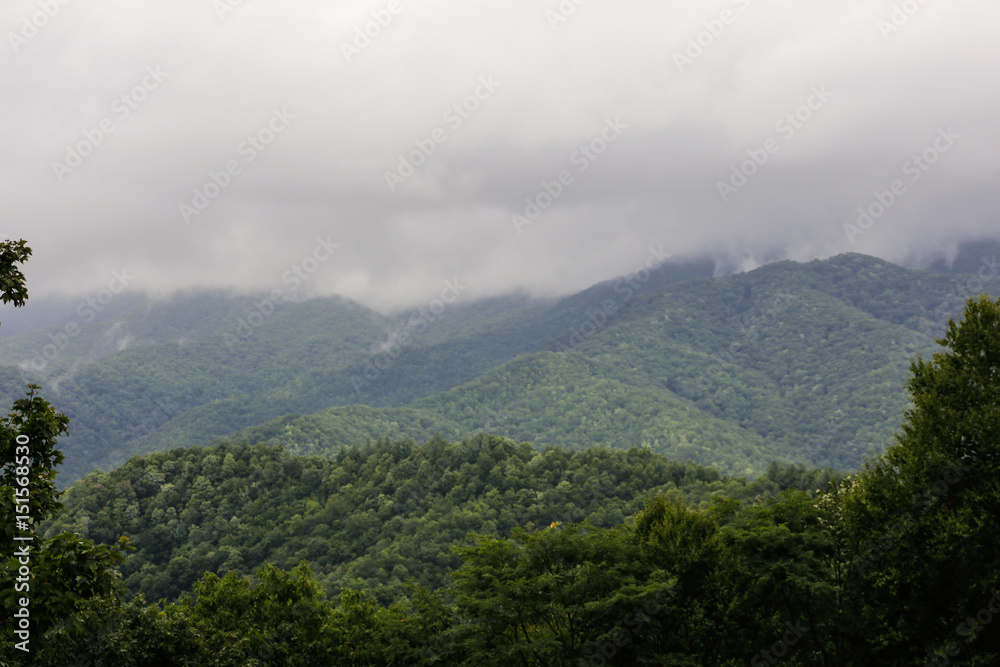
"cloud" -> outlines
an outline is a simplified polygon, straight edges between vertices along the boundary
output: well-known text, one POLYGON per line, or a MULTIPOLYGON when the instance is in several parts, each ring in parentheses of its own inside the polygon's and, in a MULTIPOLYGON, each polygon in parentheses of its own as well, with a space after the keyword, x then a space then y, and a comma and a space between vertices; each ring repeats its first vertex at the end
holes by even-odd
POLYGON ((982 235, 996 235, 1000 89, 993 85, 1000 58, 993 33, 1000 7, 985 0, 813 3, 773 0, 703 3, 513 1, 505 3, 369 1, 337 5, 307 0, 289 5, 258 0, 183 0, 153 7, 114 0, 57 3, 11 0, 0 13, 5 42, 0 64, 5 87, 0 109, 0 195, 6 207, 3 235, 28 239, 36 252, 25 272, 35 295, 82 295, 97 291, 123 267, 137 276, 133 287, 159 293, 200 286, 269 291, 325 237, 341 246, 308 280, 311 293, 339 293, 384 310, 418 305, 439 291, 444 280, 461 278, 471 299, 520 289, 547 295, 568 292, 629 270, 655 245, 679 256, 711 253, 748 265, 778 256, 804 260, 851 250, 899 260, 982 235), (907 191, 857 236, 844 229, 898 179, 907 191), (511 221, 565 171, 573 181, 526 227, 511 221), (959 138, 915 179, 904 168, 949 127, 959 138), (627 126, 616 141, 601 141, 603 128, 614 119, 627 126), (391 190, 385 174, 401 172, 401 159, 414 170, 391 190), (818 86, 830 92, 821 105, 813 95, 818 86), (723 202, 719 182, 736 189, 723 202), (182 207, 206 206, 185 218, 182 207), (288 121, 276 132, 275 113, 288 121))

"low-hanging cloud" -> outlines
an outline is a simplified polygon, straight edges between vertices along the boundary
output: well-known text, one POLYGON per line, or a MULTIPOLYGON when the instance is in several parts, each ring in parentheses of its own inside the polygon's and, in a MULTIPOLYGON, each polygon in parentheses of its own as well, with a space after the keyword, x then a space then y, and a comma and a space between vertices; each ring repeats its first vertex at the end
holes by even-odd
POLYGON ((827 4, 772 0, 702 3, 544 0, 486 3, 379 0, 349 3, 193 0, 151 6, 114 0, 11 0, 0 10, 2 94, 0 101, 0 193, 6 209, 0 235, 27 239, 36 251, 26 270, 33 295, 81 295, 98 289, 123 268, 136 277, 131 287, 160 294, 199 286, 269 291, 324 238, 339 249, 308 278, 309 293, 338 293, 384 310, 411 307, 438 293, 444 280, 461 279, 472 299, 521 289, 541 296, 565 293, 627 271, 656 245, 679 257, 704 254, 742 258, 746 266, 776 256, 805 260, 854 250, 896 260, 952 247, 961 240, 996 234, 1000 93, 995 33, 1000 7, 985 0, 862 0, 827 4), (914 178, 905 166, 932 148, 943 132, 957 138, 914 178), (876 219, 861 217, 897 180, 906 187, 876 219), (611 141, 608 122, 623 128, 611 141))

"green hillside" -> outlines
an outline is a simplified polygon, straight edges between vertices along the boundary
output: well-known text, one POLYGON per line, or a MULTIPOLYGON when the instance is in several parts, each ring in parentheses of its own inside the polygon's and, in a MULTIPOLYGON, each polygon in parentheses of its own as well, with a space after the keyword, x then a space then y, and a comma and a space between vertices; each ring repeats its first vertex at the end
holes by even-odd
POLYGON ((672 392, 653 387, 641 388, 603 374, 582 356, 547 352, 525 356, 488 372, 473 382, 410 404, 463 424, 485 423, 493 415, 502 415, 502 420, 494 428, 495 432, 519 441, 532 439, 537 445, 556 445, 577 449, 595 445, 621 449, 639 446, 681 461, 693 460, 731 474, 760 475, 770 460, 787 460, 784 452, 769 448, 762 438, 735 425, 707 414, 672 392))
MULTIPOLYGON (((525 355, 451 390, 400 408, 340 407, 312 416, 289 416, 243 432, 246 439, 295 442, 323 456, 300 456, 263 444, 222 443, 137 456, 113 471, 90 473, 61 495, 51 482, 63 456, 54 448, 69 421, 32 390, 0 424, 4 453, 2 502, 10 535, 33 540, 31 550, 7 542, 4 608, 8 631, 38 628, 39 651, 25 661, 8 638, 0 643, 4 664, 258 665, 279 664, 424 665, 746 665, 942 665, 959 656, 972 665, 996 665, 1000 639, 994 620, 998 577, 1000 388, 1000 302, 981 297, 969 300, 959 322, 949 322, 940 352, 913 362, 905 384, 909 405, 889 446, 854 474, 774 463, 754 482, 641 449, 538 447, 483 432, 455 443, 435 435, 421 446, 407 439, 336 446, 336 440, 365 436, 364 423, 397 430, 431 428, 434 412, 451 412, 456 419, 477 420, 476 401, 490 397, 519 409, 516 420, 573 432, 576 422, 557 422, 563 395, 600 423, 610 404, 637 402, 624 379, 610 379, 592 368, 607 344, 642 347, 641 333, 661 325, 654 319, 624 319, 575 349, 525 355), (30 568, 31 601, 18 600, 10 583, 30 568), (40 525, 13 518, 27 511, 39 517, 40 525)), ((772 380, 789 374, 781 353, 807 358, 817 335, 838 350, 845 330, 859 342, 860 364, 880 358, 878 327, 897 327, 869 313, 836 329, 822 314, 843 302, 809 286, 783 298, 785 320, 807 317, 799 342, 761 353, 731 347, 730 365, 772 380)), ((731 318, 713 318, 701 338, 674 343, 687 351, 712 346, 711 333, 725 339, 731 318)), ((788 391, 773 400, 810 409, 812 397, 788 391)), ((698 416, 685 412, 672 434, 683 434, 698 416)), ((657 369, 645 373, 646 393, 656 395, 657 369)), ((688 320, 679 297, 667 321, 688 320)), ((760 435, 762 448, 780 441, 776 435, 760 435)), ((640 423, 660 418, 640 411, 640 423)), ((835 378, 848 387, 852 372, 835 378)))
POLYGON ((721 476, 716 471, 692 464, 680 464, 639 448, 620 452, 597 447, 583 452, 551 447, 540 453, 527 444, 481 434, 456 444, 434 437, 422 445, 385 439, 362 447, 345 448, 332 457, 298 457, 276 447, 221 444, 211 448, 180 449, 135 458, 110 473, 91 473, 68 489, 63 513, 47 530, 51 535, 69 529, 97 542, 112 542, 125 533, 139 550, 122 568, 125 585, 150 599, 178 596, 206 571, 250 574, 266 562, 290 568, 306 560, 331 596, 346 586, 367 590, 386 603, 405 597, 407 578, 431 588, 441 587, 460 562, 449 547, 465 542, 468 532, 506 536, 519 527, 588 520, 599 526, 614 526, 642 507, 643 501, 659 493, 695 507, 707 507, 714 496, 748 499, 792 486, 813 490, 825 487, 829 474, 797 468, 772 468, 769 476, 755 482, 721 476))
MULTIPOLYGON (((759 474, 771 459, 850 469, 885 445, 906 403, 902 383, 911 355, 935 349, 933 340, 966 296, 970 278, 913 271, 854 253, 811 263, 777 262, 746 274, 704 279, 706 266, 697 263, 669 265, 604 283, 551 303, 513 296, 450 306, 437 317, 422 311, 383 316, 344 299, 328 298, 283 305, 240 330, 260 299, 212 294, 182 295, 163 302, 144 302, 82 331, 56 360, 67 365, 53 375, 37 375, 7 366, 0 369, 0 399, 14 400, 27 379, 39 381, 73 420, 60 482, 65 485, 96 468, 110 469, 137 453, 200 445, 280 418, 291 450, 334 452, 340 447, 383 436, 423 439, 437 430, 454 439, 486 429, 520 440, 582 449, 600 444, 615 448, 638 446, 739 474, 759 474), (295 427, 295 417, 353 405, 368 408, 333 413, 295 427), (110 352, 95 341, 116 341, 121 350, 110 352)), ((50 330, 0 340, 0 360, 10 361, 51 339, 50 330)), ((275 443, 275 430, 267 425, 265 439, 275 443)))
MULTIPOLYGON (((612 447, 644 446, 679 460, 689 459, 735 474, 759 474, 771 459, 850 469, 887 444, 906 404, 902 384, 911 356, 936 350, 934 339, 967 280, 915 272, 855 254, 806 265, 784 262, 728 278, 692 281, 637 295, 603 319, 591 317, 596 332, 587 337, 581 323, 615 292, 606 285, 595 299, 577 303, 576 318, 560 311, 563 330, 581 333, 548 340, 547 347, 564 352, 524 354, 453 388, 405 403, 434 418, 443 432, 489 430, 519 440, 578 448, 601 444, 612 447)), ((426 375, 440 373, 436 362, 449 353, 457 358, 446 373, 460 374, 477 360, 464 357, 465 345, 413 349, 385 372, 394 391, 420 393, 422 363, 433 367, 426 375)), ((320 413, 333 431, 359 433, 357 417, 333 410, 320 413)), ((324 393, 315 373, 309 381, 271 395, 324 393)), ((330 451, 351 440, 311 437, 330 451)), ((303 444, 290 432, 284 440, 268 439, 298 450, 303 444)), ((322 375, 333 382, 343 381, 344 373, 331 371, 322 375)), ((426 430, 414 430, 411 437, 422 438, 426 430)))
MULTIPOLYGON (((438 435, 451 440, 460 439, 460 434, 469 430, 430 411, 408 407, 396 408, 374 408, 362 405, 333 407, 311 415, 290 414, 236 432, 229 438, 232 442, 282 447, 294 455, 316 455, 332 457, 347 444, 374 442, 381 439, 398 440, 411 439, 420 443, 438 435)), ((488 421, 483 424, 483 431, 489 431, 491 425, 488 421)))
MULTIPOLYGON (((176 299, 160 306, 147 304, 128 312, 124 320, 100 326, 125 331, 135 340, 121 350, 89 363, 80 363, 72 373, 51 376, 8 370, 22 384, 28 378, 52 388, 74 423, 70 437, 65 440, 67 461, 62 482, 71 481, 97 467, 111 468, 152 447, 149 437, 192 409, 217 400, 228 400, 237 405, 254 395, 285 384, 298 375, 323 364, 338 366, 365 356, 382 334, 371 313, 341 298, 318 299, 282 307, 245 339, 238 337, 239 319, 245 319, 255 300, 248 298, 228 299, 215 295, 176 299), (173 321, 179 310, 188 317, 184 322, 173 321), (168 337, 168 342, 156 343, 154 339, 168 337), (213 312, 210 322, 202 319, 213 312)), ((220 419, 220 427, 227 433, 245 424, 237 411, 220 419)), ((10 401, 21 393, 13 381, 4 387, 11 391, 10 401)), ((4 341, 11 345, 23 345, 22 336, 4 341)))

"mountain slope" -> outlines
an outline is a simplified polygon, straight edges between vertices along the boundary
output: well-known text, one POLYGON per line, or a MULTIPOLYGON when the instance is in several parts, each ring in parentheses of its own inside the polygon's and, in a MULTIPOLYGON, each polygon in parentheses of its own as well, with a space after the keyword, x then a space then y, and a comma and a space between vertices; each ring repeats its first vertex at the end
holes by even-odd
MULTIPOLYGON (((241 297, 233 301, 214 294, 178 298, 165 304, 145 304, 128 312, 124 319, 96 326, 90 334, 91 339, 106 335, 108 329, 122 331, 134 341, 120 350, 89 363, 76 356, 76 368, 50 377, 8 368, 8 374, 40 383, 49 399, 71 418, 70 436, 62 442, 67 459, 60 482, 71 481, 97 467, 113 468, 137 453, 150 450, 149 435, 171 427, 174 421, 189 411, 212 401, 227 400, 237 405, 246 402, 247 398, 283 385, 308 370, 326 364, 335 366, 365 357, 384 332, 371 312, 341 298, 317 299, 276 309, 264 324, 241 339, 237 334, 240 318, 246 320, 247 307, 260 301, 241 297), (179 310, 187 314, 183 322, 170 322, 179 310), (215 313, 209 322, 201 319, 206 312, 215 313)), ((235 410, 229 421, 220 421, 224 434, 245 425, 235 410)), ((16 338, 8 343, 24 344, 16 338)), ((67 358, 74 358, 67 346, 67 358)))
MULTIPOLYGON (((445 308, 439 316, 419 311, 387 317, 340 298, 316 299, 263 312, 258 298, 186 294, 164 302, 145 302, 79 336, 80 349, 65 349, 68 366, 51 376, 34 377, 10 366, 0 368, 0 387, 9 402, 19 397, 22 381, 39 378, 47 397, 73 419, 62 483, 68 483, 96 467, 111 468, 136 453, 196 445, 291 414, 310 415, 336 406, 369 405, 300 426, 324 452, 380 435, 380 429, 420 439, 437 430, 456 438, 486 427, 518 439, 575 447, 645 445, 673 456, 690 457, 728 471, 759 472, 771 458, 851 469, 885 445, 905 404, 902 382, 911 354, 935 349, 933 340, 975 283, 968 277, 911 271, 870 257, 853 254, 802 264, 781 261, 742 275, 675 281, 706 272, 704 265, 666 265, 613 280, 557 301, 534 301, 518 295, 445 308), (83 343, 130 336, 123 349, 101 356, 83 343), (378 412, 407 407, 417 412, 378 412)), ((0 342, 17 351, 50 339, 51 330, 0 342)), ((307 446, 289 435, 289 446, 307 446)))
MULTIPOLYGON (((770 459, 850 469, 889 443, 906 403, 903 381, 913 353, 930 354, 937 346, 928 334, 942 328, 947 305, 961 299, 961 288, 968 280, 914 272, 858 254, 808 264, 778 263, 750 273, 713 280, 696 280, 631 297, 605 289, 598 298, 577 305, 576 316, 560 313, 559 325, 570 334, 547 342, 546 347, 563 353, 522 355, 457 386, 405 403, 437 418, 450 433, 457 422, 468 434, 489 423, 492 431, 520 440, 579 448, 601 444, 614 447, 647 446, 658 452, 743 474, 758 474, 770 459), (616 307, 601 315, 594 309, 610 300, 616 307)), ((396 390, 420 394, 421 378, 449 349, 412 349, 412 359, 388 370, 396 390)), ((450 348, 455 367, 471 365, 463 346, 450 348)), ((324 448, 339 446, 336 438, 322 438, 324 448)), ((300 446, 290 434, 283 442, 293 448, 300 446)), ((336 369, 327 376, 344 378, 336 369)))
POLYGON ((611 527, 641 508, 645 500, 659 493, 696 507, 708 507, 716 495, 746 500, 793 484, 811 491, 824 486, 830 474, 796 468, 773 468, 767 478, 755 481, 722 477, 716 471, 695 465, 677 463, 643 450, 614 451, 598 448, 579 453, 555 447, 540 453, 527 444, 517 445, 503 438, 481 434, 457 444, 434 438, 419 446, 411 442, 382 440, 359 448, 345 448, 332 458, 293 456, 279 448, 225 444, 207 448, 178 449, 135 458, 111 473, 91 473, 68 490, 64 510, 46 530, 50 534, 70 529, 98 542, 114 541, 124 533, 138 549, 121 569, 126 586, 149 599, 178 596, 206 571, 250 573, 266 561, 287 568, 308 560, 332 597, 344 586, 365 589, 386 603, 403 598, 408 577, 429 588, 440 588, 460 562, 450 547, 468 542, 469 532, 508 536, 513 529, 588 520, 594 525, 611 527))

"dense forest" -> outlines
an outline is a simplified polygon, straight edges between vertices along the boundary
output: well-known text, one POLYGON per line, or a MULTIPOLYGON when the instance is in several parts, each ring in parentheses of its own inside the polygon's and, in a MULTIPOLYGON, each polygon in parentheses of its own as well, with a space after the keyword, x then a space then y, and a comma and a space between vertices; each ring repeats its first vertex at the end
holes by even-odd
POLYGON ((766 476, 754 481, 722 477, 713 469, 670 461, 643 449, 574 451, 550 447, 540 453, 528 444, 482 434, 453 445, 438 437, 418 446, 408 441, 383 441, 342 450, 333 458, 291 456, 278 447, 220 445, 210 448, 180 449, 134 459, 111 473, 92 473, 69 488, 61 516, 46 529, 50 535, 70 530, 98 542, 111 542, 126 534, 137 549, 121 569, 126 587, 151 599, 176 598, 206 572, 251 574, 267 562, 288 569, 306 560, 327 593, 334 597, 344 588, 362 589, 386 605, 406 598, 408 581, 437 590, 461 561, 449 549, 470 534, 510 535, 514 529, 586 522, 598 527, 616 527, 656 495, 695 508, 707 508, 719 496, 747 501, 792 488, 813 492, 826 488, 834 473, 773 465, 766 476))
POLYGON ((513 296, 450 306, 437 316, 409 313, 388 317, 338 297, 282 303, 262 316, 259 298, 212 293, 182 294, 166 300, 115 301, 91 323, 72 311, 62 326, 0 339, 0 402, 11 404, 26 382, 38 383, 73 421, 71 433, 60 441, 67 458, 59 479, 64 487, 96 469, 111 470, 137 454, 211 444, 218 438, 280 444, 293 453, 331 455, 341 447, 386 437, 424 442, 438 431, 451 442, 484 431, 536 446, 646 448, 676 460, 692 460, 731 475, 762 476, 769 461, 853 470, 888 442, 908 401, 903 384, 910 356, 932 353, 949 317, 958 317, 966 297, 981 290, 999 294, 994 261, 978 266, 979 275, 943 275, 905 269, 868 256, 851 254, 808 263, 779 262, 742 274, 710 279, 711 265, 678 264, 608 282, 552 302, 513 296), (37 373, 31 361, 41 350, 56 354, 37 373), (69 325, 79 325, 75 336, 64 334, 69 325))
MULTIPOLYGON (((271 447, 234 445, 150 455, 108 475, 94 474, 72 488, 63 514, 52 523, 40 563, 54 566, 70 552, 92 568, 52 569, 37 595, 60 599, 69 618, 43 614, 38 623, 45 632, 32 664, 391 665, 422 664, 647 665, 860 665, 995 664, 1000 654, 1000 630, 991 622, 1000 609, 998 536, 1000 400, 1000 303, 983 298, 969 303, 962 326, 952 325, 943 341, 948 351, 914 363, 909 386, 913 402, 896 442, 855 476, 831 480, 824 491, 801 491, 825 480, 826 474, 773 465, 767 478, 753 483, 725 478, 701 467, 668 462, 647 451, 542 452, 486 434, 456 445, 435 438, 421 446, 388 441, 342 451, 335 460, 296 457, 271 447), (214 565, 174 602, 150 604, 115 575, 117 566, 150 588, 214 565), (113 536, 122 525, 136 541, 102 548, 69 532, 54 534, 72 514, 96 535, 113 536), (402 557, 434 559, 446 578, 405 572, 402 557), (267 562, 250 575, 238 574, 245 560, 265 559, 270 547, 279 561, 299 558, 303 563, 289 569, 267 562), (453 563, 425 539, 451 530, 453 563), (390 565, 402 586, 366 589, 363 573, 391 582, 390 565), (315 572, 308 559, 346 565, 344 575, 315 572), (226 558, 223 564, 195 548, 206 539, 226 558), (145 543, 173 546, 178 556, 145 550, 145 543), (373 558, 350 559, 355 544, 373 558), (168 576, 157 581, 157 556, 168 576), (66 586, 74 595, 49 590, 66 586)), ((64 430, 67 422, 33 391, 4 423, 8 443, 18 424, 47 424, 50 437, 64 430)), ((7 643, 7 660, 21 659, 7 643)))
MULTIPOLYGON (((0 660, 11 665, 625 665, 996 665, 1000 657, 1000 401, 1000 302, 984 295, 972 298, 936 341, 939 350, 908 364, 906 409, 889 446, 850 475, 774 461, 758 476, 730 475, 693 462, 672 461, 651 448, 539 446, 484 432, 454 441, 435 434, 420 444, 404 437, 325 449, 313 441, 331 415, 293 416, 258 427, 273 442, 288 432, 301 453, 259 441, 228 441, 137 456, 110 472, 91 472, 62 493, 55 478, 66 457, 58 445, 73 424, 30 383, 0 423, 0 503, 5 533, 0 599, 4 623, 0 660)), ((28 259, 30 248, 9 242, 0 246, 4 301, 24 302, 23 276, 11 266, 28 259)), ((538 360, 558 364, 565 353, 541 351, 538 360)), ((421 426, 419 407, 402 414, 421 426)))

